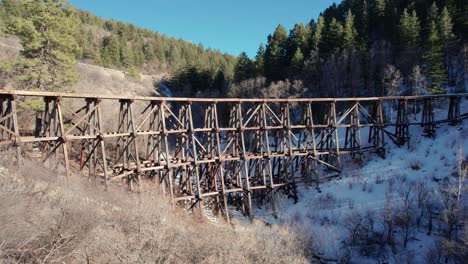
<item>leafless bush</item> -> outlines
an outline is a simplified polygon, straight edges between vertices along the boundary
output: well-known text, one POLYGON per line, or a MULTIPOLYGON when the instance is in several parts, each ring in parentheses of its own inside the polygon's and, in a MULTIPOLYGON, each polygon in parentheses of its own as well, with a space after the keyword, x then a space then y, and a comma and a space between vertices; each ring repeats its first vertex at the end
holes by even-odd
POLYGON ((434 242, 429 248, 427 251, 425 258, 426 263, 431 264, 439 264, 443 263, 442 258, 442 250, 441 243, 439 242, 434 242))
POLYGON ((377 184, 381 184, 385 181, 384 180, 381 176, 377 176, 375 180, 375 183, 377 184))
POLYGON ((417 171, 421 169, 421 162, 418 160, 411 160, 410 162, 409 160, 408 167, 415 171, 417 171))
POLYGON ((408 243, 410 239, 413 234, 413 228, 412 224, 414 216, 414 210, 412 202, 413 190, 413 186, 409 185, 401 185, 398 191, 399 196, 401 200, 401 206, 396 210, 395 219, 395 224, 401 228, 401 234, 403 243, 403 247, 406 248, 408 243))
POLYGON ((412 250, 403 249, 395 253, 393 257, 393 263, 398 264, 411 264, 415 263, 415 252, 412 250))
POLYGON ((364 256, 379 256, 384 253, 383 233, 377 231, 374 226, 375 222, 373 214, 369 212, 364 215, 354 212, 345 219, 343 225, 348 230, 349 234, 346 240, 344 241, 344 245, 353 249, 356 250, 359 255, 364 256))
POLYGON ((212 225, 188 216, 181 210, 173 210, 154 190, 144 191, 138 195, 114 190, 105 193, 99 192, 88 183, 72 176, 68 185, 64 186, 44 170, 38 169, 38 165, 31 165, 17 173, 4 170, 0 170, 0 225, 0 263, 182 263, 306 263, 309 256, 310 237, 304 236, 293 230, 278 226, 250 225, 237 224, 234 228, 224 225, 212 225))
POLYGON ((297 80, 292 81, 292 82, 288 80, 275 82, 268 85, 266 79, 263 77, 256 77, 258 78, 250 79, 246 80, 239 83, 235 83, 231 84, 228 88, 228 96, 230 97, 249 98, 253 97, 270 98, 293 98, 300 97, 308 91, 304 86, 302 82, 297 80))

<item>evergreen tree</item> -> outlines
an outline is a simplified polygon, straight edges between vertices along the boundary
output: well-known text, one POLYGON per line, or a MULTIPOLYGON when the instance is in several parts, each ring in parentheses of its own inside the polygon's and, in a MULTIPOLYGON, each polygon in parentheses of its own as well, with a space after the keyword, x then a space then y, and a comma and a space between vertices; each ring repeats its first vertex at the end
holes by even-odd
POLYGON ((225 76, 222 70, 218 70, 214 79, 212 87, 216 90, 217 90, 222 94, 225 92, 226 80, 225 76))
POLYGON ((457 53, 456 48, 455 36, 453 33, 453 25, 452 20, 447 8, 443 7, 440 17, 438 21, 438 28, 439 30, 441 43, 444 55, 444 64, 447 74, 448 72, 448 77, 449 85, 454 85, 457 81, 456 66, 451 63, 451 58, 455 57, 457 53))
POLYGON ((15 79, 26 88, 32 88, 43 90, 72 89, 78 79, 78 75, 76 69, 76 58, 79 54, 80 50, 75 37, 77 32, 77 26, 78 22, 74 11, 68 3, 61 0, 55 1, 10 1, 8 13, 17 15, 10 18, 7 23, 7 33, 16 35, 19 38, 23 48, 20 59, 14 61, 8 62, 14 80, 15 79))
POLYGON ((430 93, 435 94, 444 92, 443 85, 446 81, 446 77, 447 78, 443 63, 444 59, 441 46, 440 39, 435 22, 432 20, 430 31, 428 37, 426 41, 426 51, 423 57, 427 67, 427 75, 430 79, 431 87, 428 89, 430 93))
POLYGON ((354 17, 350 9, 349 9, 346 17, 343 35, 343 46, 344 48, 348 48, 355 47, 356 41, 357 32, 354 26, 354 17))
POLYGON ((343 44, 343 27, 339 21, 338 21, 334 18, 332 18, 331 22, 327 28, 323 41, 321 41, 320 50, 326 53, 327 53, 331 51, 342 49, 341 48, 343 44))
POLYGON ((420 23, 415 11, 413 11, 411 15, 408 14, 407 9, 404 9, 403 13, 401 17, 399 27, 400 39, 400 43, 403 49, 413 49, 417 48, 420 40, 420 23))
POLYGON ((242 52, 239 56, 235 67, 234 74, 234 80, 238 82, 254 77, 255 70, 255 66, 251 59, 249 58, 245 52, 242 52))
POLYGON ((367 0, 362 0, 361 4, 358 7, 358 19, 356 23, 355 22, 355 27, 357 30, 356 34, 359 39, 358 40, 360 48, 365 49, 367 49, 368 44, 369 40, 369 17, 367 0))
POLYGON ((103 38, 102 47, 102 60, 105 67, 118 66, 122 65, 121 64, 121 51, 120 44, 117 38, 114 34, 111 34, 110 36, 103 38))
POLYGON ((385 16, 386 6, 386 1, 384 0, 376 0, 375 3, 375 7, 377 16, 383 17, 385 16))
POLYGON ((297 24, 296 23, 294 27, 290 32, 288 42, 287 52, 288 54, 288 58, 292 58, 295 54, 298 48, 302 50, 306 50, 308 45, 307 40, 307 32, 305 26, 301 23, 297 24))
POLYGON ((301 73, 304 63, 304 56, 300 48, 297 48, 296 51, 291 59, 290 64, 290 73, 293 77, 301 73))
POLYGON ((453 23, 447 8, 445 7, 444 7, 441 12, 439 22, 439 26, 440 38, 442 42, 445 49, 447 49, 451 44, 455 37, 453 33, 453 23))
POLYGON ((120 44, 120 60, 123 66, 127 68, 132 66, 135 65, 134 56, 134 55, 131 48, 127 45, 126 41, 121 41, 120 44))
POLYGON ((100 61, 100 54, 95 41, 94 35, 91 30, 88 30, 86 37, 86 41, 87 45, 85 49, 85 47, 82 47, 83 51, 83 58, 88 59, 89 59, 96 62, 99 61, 100 61))
POLYGON ((268 79, 273 81, 278 80, 284 79, 286 77, 284 69, 286 65, 286 52, 288 36, 287 35, 286 30, 281 24, 276 27, 274 34, 268 37, 268 44, 266 48, 265 55, 265 75, 268 79))
POLYGON ((265 68, 264 61, 265 51, 265 47, 263 43, 262 42, 259 46, 255 59, 255 64, 257 75, 261 76, 264 75, 264 66, 265 68))
POLYGON ((323 17, 324 16, 319 16, 315 29, 312 32, 310 43, 310 47, 312 51, 313 50, 317 52, 319 51, 319 46, 322 40, 322 35, 325 28, 325 21, 323 17))
MULTIPOLYGON (((432 21, 436 21, 438 19, 439 15, 439 10, 435 2, 434 1, 428 11, 428 12, 426 16, 426 20, 430 23, 432 21)), ((430 29, 429 27, 428 29, 430 29)))

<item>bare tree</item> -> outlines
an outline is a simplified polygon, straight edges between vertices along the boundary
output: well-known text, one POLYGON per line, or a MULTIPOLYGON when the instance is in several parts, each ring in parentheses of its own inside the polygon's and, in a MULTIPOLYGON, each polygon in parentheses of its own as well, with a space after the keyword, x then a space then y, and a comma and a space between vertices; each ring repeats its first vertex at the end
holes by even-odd
POLYGON ((434 242, 433 245, 430 246, 425 257, 425 262, 429 264, 441 264, 442 262, 442 246, 439 240, 438 242, 434 242))
POLYGON ((428 223, 427 227, 428 227, 427 235, 431 235, 432 233, 434 216, 439 212, 440 208, 440 200, 437 196, 434 190, 430 192, 429 191, 428 199, 425 205, 426 211, 427 211, 428 223))
MULTIPOLYGON (((412 72, 409 78, 410 84, 410 93, 415 96, 425 94, 427 93, 426 88, 427 83, 426 82, 426 78, 422 72, 421 68, 419 65, 415 65, 412 70, 412 72)), ((413 106, 413 110, 415 114, 418 112, 418 102, 416 99, 413 106)))
POLYGON ((416 223, 418 228, 420 227, 421 223, 422 220, 426 212, 427 207, 426 206, 427 201, 429 193, 429 191, 425 183, 421 182, 412 182, 411 185, 413 186, 415 199, 417 202, 417 207, 419 211, 419 213, 416 217, 416 223))
POLYGON ((410 80, 410 91, 411 95, 415 95, 415 96, 424 94, 427 92, 426 89, 426 78, 422 72, 422 70, 420 66, 419 65, 415 65, 412 70, 412 72, 409 78, 410 80))
POLYGON ((394 211, 394 207, 392 199, 390 195, 391 193, 387 191, 386 199, 386 203, 382 215, 382 222, 385 228, 386 237, 386 241, 388 245, 393 249, 391 250, 395 250, 394 229, 394 216, 393 218, 394 211))
POLYGON ((383 82, 386 93, 388 96, 392 96, 399 95, 400 93, 400 88, 402 81, 402 77, 400 72, 394 65, 388 64, 384 71, 383 82))
POLYGON ((412 224, 413 216, 412 218, 414 212, 412 204, 412 185, 404 185, 399 187, 398 193, 400 197, 402 202, 401 206, 397 212, 396 217, 396 224, 401 228, 402 232, 402 236, 403 244, 404 248, 406 248, 412 232, 412 224))

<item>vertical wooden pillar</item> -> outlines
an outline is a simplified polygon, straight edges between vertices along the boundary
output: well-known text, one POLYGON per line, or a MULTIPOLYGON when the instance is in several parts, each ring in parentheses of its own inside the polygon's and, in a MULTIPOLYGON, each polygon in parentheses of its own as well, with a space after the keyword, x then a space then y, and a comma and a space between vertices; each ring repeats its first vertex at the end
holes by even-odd
POLYGON ((359 117, 359 108, 360 106, 357 100, 352 107, 349 112, 349 118, 350 122, 348 127, 346 127, 345 142, 344 148, 350 151, 350 154, 353 160, 355 160, 357 154, 358 156, 357 160, 362 163, 363 156, 361 144, 360 122, 359 117))
POLYGON ((247 162, 247 153, 245 145, 245 139, 242 109, 242 107, 240 102, 235 105, 237 125, 237 129, 240 136, 240 142, 238 143, 241 151, 239 163, 240 161, 243 165, 243 170, 245 182, 243 184, 244 193, 247 197, 247 205, 248 209, 247 211, 250 218, 253 219, 254 215, 252 209, 252 195, 250 185, 250 173, 247 162))
POLYGON ((422 116, 421 121, 422 119, 422 123, 421 125, 424 129, 425 136, 432 137, 435 135, 435 131, 434 106, 434 100, 431 96, 430 98, 424 98, 423 101, 423 109, 422 116))
POLYGON ((372 106, 372 114, 370 119, 368 143, 372 143, 372 145, 376 152, 381 158, 385 158, 385 130, 383 112, 383 105, 382 100, 373 101, 372 106))
POLYGON ((461 98, 457 96, 452 96, 448 99, 450 100, 449 104, 448 113, 448 120, 450 125, 454 126, 460 123, 461 122, 460 109, 460 102, 461 98))
POLYGON ((408 107, 408 100, 406 99, 401 99, 399 100, 398 101, 398 105, 397 118, 395 128, 395 133, 397 140, 398 146, 403 146, 406 142, 407 144, 409 149, 409 142, 410 138, 409 131, 408 107))

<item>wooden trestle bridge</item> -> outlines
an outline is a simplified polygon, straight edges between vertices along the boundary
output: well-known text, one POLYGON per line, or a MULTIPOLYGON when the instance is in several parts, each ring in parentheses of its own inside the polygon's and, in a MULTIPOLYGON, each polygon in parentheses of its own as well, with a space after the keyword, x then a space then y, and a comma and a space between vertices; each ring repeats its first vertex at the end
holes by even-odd
POLYGON ((209 206, 229 219, 228 207, 236 206, 247 215, 251 215, 253 203, 267 203, 276 192, 283 192, 293 199, 297 199, 296 184, 299 179, 316 185, 326 175, 342 173, 341 158, 345 155, 356 160, 362 160, 363 152, 374 152, 384 158, 387 141, 402 146, 410 143, 410 126, 422 126, 426 136, 433 136, 438 124, 446 123, 455 125, 468 115, 460 113, 460 104, 468 94, 355 98, 248 99, 215 98, 178 98, 99 96, 95 95, 21 91, 0 91, 0 145, 4 149, 16 149, 18 160, 29 153, 33 144, 41 153, 43 161, 52 160, 63 165, 69 176, 75 170, 81 170, 102 181, 106 188, 112 181, 124 181, 131 189, 144 178, 154 179, 161 188, 161 192, 175 204, 182 204, 190 208, 209 206), (444 106, 443 119, 436 119, 435 105, 444 106), (28 102, 36 102, 36 111, 20 106, 28 102), (411 121, 409 115, 414 111, 418 116, 417 121, 411 121))

